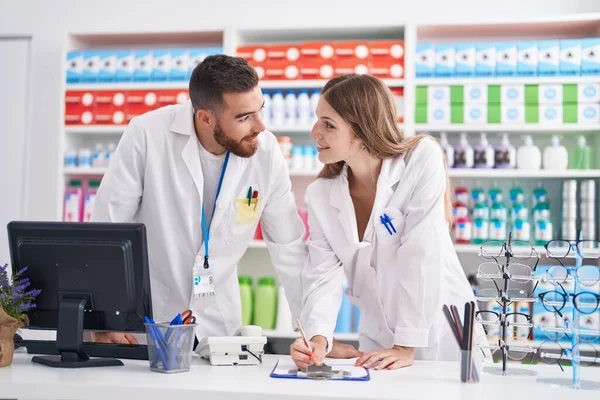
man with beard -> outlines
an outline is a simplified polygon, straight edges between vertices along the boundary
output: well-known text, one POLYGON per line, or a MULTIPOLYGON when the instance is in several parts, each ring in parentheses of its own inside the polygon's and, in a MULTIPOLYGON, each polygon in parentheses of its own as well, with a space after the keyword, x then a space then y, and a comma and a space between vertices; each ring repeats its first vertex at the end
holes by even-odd
MULTIPOLYGON (((147 232, 153 313, 155 321, 170 321, 177 313, 189 308, 196 318, 198 341, 207 336, 233 335, 241 324, 241 308, 237 272, 237 265, 252 239, 259 221, 279 280, 283 284, 293 316, 299 315, 301 298, 300 273, 307 258, 307 250, 303 240, 305 228, 297 212, 286 162, 279 149, 276 137, 265 129, 260 114, 264 101, 255 70, 244 59, 222 55, 208 57, 194 69, 189 86, 190 101, 185 104, 164 107, 132 119, 121 139, 97 194, 92 220, 99 222, 140 222, 146 224, 147 232)), ((137 344, 136 338, 128 333, 95 333, 94 341, 137 344)))

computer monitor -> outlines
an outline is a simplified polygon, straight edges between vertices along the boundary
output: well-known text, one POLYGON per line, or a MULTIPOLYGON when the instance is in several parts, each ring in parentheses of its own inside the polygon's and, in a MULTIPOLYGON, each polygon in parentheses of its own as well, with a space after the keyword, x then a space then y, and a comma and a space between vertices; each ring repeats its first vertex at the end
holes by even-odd
POLYGON ((145 226, 141 224, 99 223, 31 222, 10 222, 8 228, 9 247, 13 271, 28 267, 23 276, 30 279, 32 289, 42 289, 36 300, 36 308, 27 313, 31 329, 57 329, 56 349, 58 356, 34 357, 32 361, 54 367, 70 368, 123 365, 120 360, 104 358, 90 359, 83 346, 83 330, 130 332, 145 332, 144 316, 152 317, 150 283, 145 226))

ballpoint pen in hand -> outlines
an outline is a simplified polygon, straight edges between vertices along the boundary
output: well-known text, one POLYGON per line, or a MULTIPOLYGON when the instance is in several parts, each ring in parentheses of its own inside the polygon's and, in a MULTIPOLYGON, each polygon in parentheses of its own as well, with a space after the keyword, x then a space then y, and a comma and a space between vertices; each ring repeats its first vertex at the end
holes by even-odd
POLYGON ((300 331, 302 337, 306 345, 311 353, 313 352, 312 346, 311 346, 309 341, 304 331, 301 323, 299 319, 297 317, 296 322, 298 327, 300 331))

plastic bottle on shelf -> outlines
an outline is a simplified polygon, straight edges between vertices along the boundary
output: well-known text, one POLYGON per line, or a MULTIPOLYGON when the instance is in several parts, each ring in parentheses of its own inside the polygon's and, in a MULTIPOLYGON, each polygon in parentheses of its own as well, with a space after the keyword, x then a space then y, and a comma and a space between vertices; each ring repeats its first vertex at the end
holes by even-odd
POLYGON ((277 332, 294 333, 294 326, 293 319, 284 289, 281 284, 278 289, 277 303, 276 330, 277 332))
POLYGON ((518 219, 527 219, 529 215, 529 211, 528 209, 524 203, 514 203, 511 208, 510 213, 510 219, 511 223, 513 223, 518 219))
POLYGON ((284 136, 278 136, 277 138, 278 144, 283 155, 289 168, 291 168, 292 158, 292 154, 293 142, 291 138, 292 137, 284 136))
POLYGON ((471 219, 467 216, 464 216, 457 219, 455 225, 455 242, 461 244, 470 244, 472 240, 472 234, 473 228, 471 219))
POLYGON ((507 133, 503 133, 500 146, 497 146, 495 150, 495 168, 502 168, 504 169, 515 168, 516 164, 515 149, 510 143, 507 133))
POLYGON ((552 222, 548 219, 541 219, 534 222, 535 229, 534 230, 534 236, 535 244, 541 246, 545 245, 549 241, 553 239, 553 227, 552 222))
POLYGON ((247 276, 239 276, 238 280, 239 284, 241 303, 241 309, 242 325, 252 325, 253 296, 252 283, 252 278, 247 276))
POLYGON ((577 144, 571 148, 571 154, 569 158, 570 163, 569 164, 570 169, 582 170, 591 169, 592 167, 592 151, 591 146, 587 145, 587 142, 585 136, 579 136, 577 140, 577 144))
POLYGON ((473 149, 468 142, 467 138, 467 134, 463 132, 460 137, 459 145, 456 146, 454 152, 454 168, 472 168, 474 163, 474 154, 473 149))
POLYGON ((88 148, 80 148, 78 152, 78 167, 81 168, 91 168, 92 166, 92 151, 88 148))
POLYGON ((272 122, 271 119, 271 97, 268 91, 264 90, 263 91, 264 107, 262 108, 261 113, 261 117, 263 122, 266 127, 270 127, 272 122))
POLYGON ((503 221, 507 221, 507 210, 505 204, 501 201, 497 201, 491 204, 490 215, 491 219, 499 219, 503 221))
POLYGON ((297 115, 297 123, 299 127, 306 128, 310 127, 311 121, 311 104, 307 89, 303 89, 299 91, 297 99, 298 114, 297 115))
POLYGON ((493 182, 493 184, 492 185, 488 191, 488 196, 489 200, 492 204, 496 202, 501 202, 503 201, 503 197, 502 190, 498 187, 497 182, 493 182))
POLYGON ((484 202, 480 202, 475 204, 473 208, 472 215, 474 219, 480 219, 489 220, 490 216, 490 210, 488 205, 484 202))
POLYGON ((83 213, 83 222, 90 222, 92 218, 92 214, 97 193, 98 189, 100 185, 100 180, 90 180, 88 185, 88 189, 85 191, 83 213))
POLYGON ((472 244, 481 244, 488 240, 489 234, 489 220, 486 218, 474 218, 473 223, 473 227, 472 244))
POLYGON ((454 166, 454 147, 451 146, 448 141, 447 135, 445 132, 441 132, 440 135, 440 144, 442 147, 444 151, 448 168, 450 168, 454 166))
POLYGON ((305 160, 304 151, 302 147, 298 146, 294 146, 292 147, 291 156, 291 170, 294 171, 303 171, 305 168, 305 160))
POLYGON ((461 186, 458 186, 455 190, 455 200, 465 205, 469 205, 469 191, 467 187, 463 186, 462 187, 463 183, 461 181, 461 186))
POLYGON ((537 187, 533 190, 532 203, 533 206, 537 205, 540 202, 546 202, 547 198, 547 191, 543 186, 541 182, 537 182, 537 187))
POLYGON ((77 179, 70 180, 65 192, 65 197, 63 217, 63 221, 68 222, 82 222, 83 204, 83 193, 82 184, 81 180, 77 179))
POLYGON ((476 186, 471 190, 471 205, 475 205, 479 203, 486 203, 486 197, 485 190, 481 187, 480 182, 476 182, 476 186))
POLYGON ((77 151, 73 149, 70 149, 65 152, 64 161, 64 167, 71 168, 76 167, 78 163, 77 162, 78 157, 77 156, 77 151))
POLYGON ((116 149, 116 144, 114 143, 109 143, 107 147, 107 152, 106 150, 105 157, 104 166, 107 167, 109 166, 113 156, 116 149))
POLYGON ((280 128, 284 125, 285 113, 285 103, 282 92, 281 90, 275 90, 272 97, 271 102, 271 123, 273 128, 280 128))
POLYGON ((554 135, 552 138, 552 144, 544 149, 543 158, 543 168, 546 170, 562 171, 568 168, 569 159, 569 155, 567 149, 561 145, 559 136, 554 135))
POLYGON ((480 141, 479 145, 474 146, 474 168, 494 168, 494 150, 492 146, 488 142, 486 133, 480 133, 480 141))
POLYGON ((284 125, 288 127, 294 127, 298 126, 298 120, 297 116, 298 110, 297 98, 295 93, 291 90, 287 91, 284 99, 285 105, 284 121, 284 125))
POLYGON ((532 214, 534 223, 535 222, 542 220, 549 220, 550 218, 550 207, 548 203, 544 201, 543 201, 536 203, 537 204, 533 207, 532 214))
POLYGON ((310 120, 311 118, 311 124, 316 122, 317 120, 316 109, 320 96, 320 91, 317 89, 315 89, 311 92, 310 97, 310 107, 311 115, 310 120))
POLYGON ((104 146, 100 143, 96 143, 92 158, 92 167, 96 168, 105 166, 104 165, 105 159, 105 155, 104 146))
POLYGON ((277 290, 275 286, 275 279, 268 277, 259 278, 259 283, 255 293, 254 324, 259 326, 266 330, 273 330, 275 326, 277 299, 277 290))
POLYGON ((512 229, 514 236, 514 240, 531 241, 531 225, 528 219, 526 218, 524 219, 516 219, 513 224, 513 229, 512 229))
POLYGON ((506 221, 498 218, 491 218, 489 226, 489 240, 505 240, 507 236, 506 234, 507 230, 506 221))
POLYGON ((352 304, 345 293, 345 291, 347 284, 342 287, 344 288, 342 297, 342 301, 338 315, 334 331, 338 333, 350 333, 352 330, 352 304))
POLYGON ((316 163, 316 155, 318 155, 318 152, 313 151, 314 147, 315 146, 309 145, 305 145, 303 148, 304 166, 304 170, 309 171, 314 171, 316 163))
POLYGON ((531 135, 527 135, 524 139, 524 145, 520 146, 517 152, 517 165, 518 169, 527 170, 541 170, 542 158, 541 153, 539 148, 533 144, 533 140, 531 135))
POLYGON ((524 193, 523 189, 519 186, 518 182, 515 181, 513 187, 510 189, 509 194, 509 198, 512 204, 513 203, 523 203, 525 199, 524 193))

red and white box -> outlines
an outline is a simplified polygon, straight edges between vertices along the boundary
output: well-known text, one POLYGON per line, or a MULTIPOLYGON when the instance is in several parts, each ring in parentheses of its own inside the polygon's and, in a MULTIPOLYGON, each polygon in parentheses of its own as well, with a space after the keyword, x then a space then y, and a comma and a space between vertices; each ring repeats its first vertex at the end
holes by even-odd
POLYGON ((403 60, 378 60, 372 59, 371 64, 369 70, 370 74, 381 79, 400 79, 404 78, 404 73, 403 60))
POLYGON ((246 46, 242 46, 238 47, 236 52, 237 56, 245 59, 252 64, 255 63, 262 63, 266 61, 267 57, 267 47, 263 45, 248 45, 246 46))
POLYGON ((301 79, 306 80, 315 80, 330 79, 334 76, 335 72, 333 62, 324 60, 320 60, 316 60, 304 61, 300 63, 300 71, 301 79))
POLYGON ((317 41, 313 42, 305 42, 300 45, 300 60, 303 61, 315 60, 326 61, 332 61, 335 57, 335 51, 333 42, 323 41, 317 41))
POLYGON ((373 41, 369 42, 369 48, 371 59, 376 61, 379 60, 389 59, 398 60, 403 60, 405 53, 405 45, 403 41, 393 40, 381 40, 377 41, 373 41))
POLYGON ((263 63, 258 63, 260 64, 255 63, 251 63, 252 66, 255 70, 258 76, 259 80, 261 80, 265 79, 265 64, 263 63))
POLYGON ((397 114, 397 123, 403 123, 404 121, 404 89, 402 88, 391 88, 391 91, 393 95, 396 106, 397 114))
POLYGON ((345 60, 362 60, 366 63, 369 59, 370 50, 369 49, 369 43, 366 41, 345 41, 334 43, 334 47, 336 59, 336 61, 345 60))
POLYGON ((170 105, 182 104, 189 100, 189 96, 188 91, 184 90, 162 90, 156 92, 157 96, 158 108, 170 105))
POLYGON ((294 80, 299 79, 300 75, 299 68, 297 64, 291 64, 285 60, 280 62, 271 62, 265 65, 265 73, 264 80, 294 80))
POLYGON ((369 74, 369 67, 368 60, 354 59, 340 59, 338 58, 335 63, 334 70, 334 75, 337 76, 351 74, 369 74))
POLYGON ((158 97, 156 91, 149 91, 145 90, 143 91, 132 91, 126 92, 126 122, 128 123, 135 117, 155 109, 158 108, 158 97))
POLYGON ((267 63, 276 62, 281 62, 286 61, 291 64, 295 64, 299 60, 300 56, 300 50, 299 46, 291 44, 284 44, 280 45, 271 45, 267 47, 267 63))
POLYGON ((94 123, 95 107, 96 107, 95 98, 95 92, 89 91, 67 91, 65 94, 65 125, 89 125, 94 123))
POLYGON ((121 125, 125 124, 125 91, 98 91, 96 94, 96 101, 95 124, 121 125))

